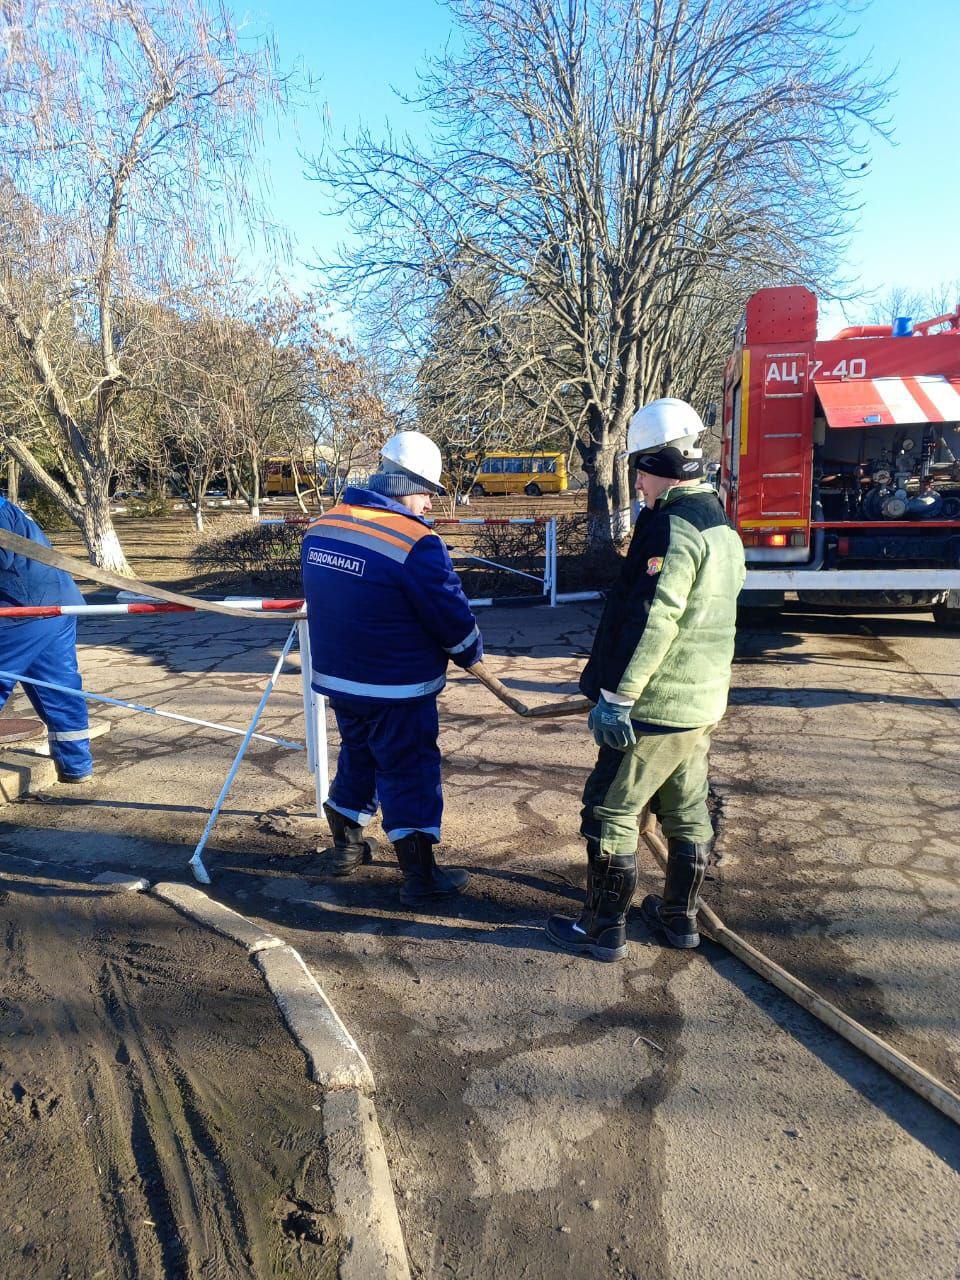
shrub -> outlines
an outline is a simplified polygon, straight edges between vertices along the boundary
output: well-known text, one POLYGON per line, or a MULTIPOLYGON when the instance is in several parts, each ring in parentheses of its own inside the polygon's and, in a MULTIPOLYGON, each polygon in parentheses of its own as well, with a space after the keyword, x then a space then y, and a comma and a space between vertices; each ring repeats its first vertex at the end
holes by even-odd
POLYGON ((31 485, 27 493, 21 495, 19 503, 28 513, 45 533, 60 531, 74 527, 70 518, 59 504, 47 490, 37 486, 31 485))
POLYGON ((209 575, 222 585, 246 588, 249 583, 273 595, 301 592, 300 551, 303 534, 302 526, 252 524, 237 516, 235 527, 224 533, 222 520, 215 533, 200 540, 191 556, 191 565, 195 572, 209 575))
POLYGON ((150 493, 141 498, 132 498, 123 503, 132 517, 142 519, 168 516, 174 511, 171 500, 158 493, 150 493))

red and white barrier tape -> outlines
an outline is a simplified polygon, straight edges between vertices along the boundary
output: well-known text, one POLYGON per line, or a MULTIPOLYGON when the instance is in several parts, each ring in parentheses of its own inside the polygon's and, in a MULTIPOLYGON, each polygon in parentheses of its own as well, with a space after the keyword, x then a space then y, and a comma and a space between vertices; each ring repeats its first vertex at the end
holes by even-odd
MULTIPOLYGON (((425 521, 430 527, 445 526, 502 526, 513 525, 542 526, 549 522, 550 517, 520 517, 490 518, 482 517, 468 518, 444 518, 425 521)), ((277 525, 304 526, 314 523, 320 516, 288 516, 265 517, 259 522, 263 525, 277 525)))
MULTIPOLYGON (((101 604, 0 607, 0 618, 28 619, 33 618, 51 618, 61 616, 105 616, 129 614, 146 615, 202 611, 201 609, 179 604, 133 601, 101 604)), ((304 605, 303 599, 254 599, 235 597, 215 602, 226 607, 254 611, 269 612, 273 611, 294 612, 301 610, 304 605)))

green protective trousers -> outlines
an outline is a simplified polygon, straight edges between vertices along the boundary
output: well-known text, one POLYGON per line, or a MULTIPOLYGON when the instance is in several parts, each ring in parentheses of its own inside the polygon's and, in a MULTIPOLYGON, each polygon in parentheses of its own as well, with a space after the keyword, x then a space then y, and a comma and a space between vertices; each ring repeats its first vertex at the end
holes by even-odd
POLYGON ((581 832, 584 837, 598 840, 604 854, 634 853, 638 846, 640 813, 650 804, 666 837, 698 843, 709 842, 714 836, 708 808, 708 756, 712 726, 659 734, 638 735, 636 744, 623 752, 603 745, 584 787, 581 832))

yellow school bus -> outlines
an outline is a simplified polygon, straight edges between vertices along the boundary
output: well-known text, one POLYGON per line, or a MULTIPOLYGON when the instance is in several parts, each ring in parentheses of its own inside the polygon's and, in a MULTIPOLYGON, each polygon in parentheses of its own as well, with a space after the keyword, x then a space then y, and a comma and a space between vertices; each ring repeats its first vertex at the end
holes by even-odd
POLYGON ((569 487, 565 454, 557 452, 532 451, 528 452, 491 452, 483 455, 471 492, 477 495, 504 495, 524 493, 530 496, 564 492, 569 487))
POLYGON ((295 459, 287 455, 286 457, 270 457, 266 459, 264 491, 266 495, 294 495, 299 485, 300 492, 311 489, 313 464, 304 459, 295 459))

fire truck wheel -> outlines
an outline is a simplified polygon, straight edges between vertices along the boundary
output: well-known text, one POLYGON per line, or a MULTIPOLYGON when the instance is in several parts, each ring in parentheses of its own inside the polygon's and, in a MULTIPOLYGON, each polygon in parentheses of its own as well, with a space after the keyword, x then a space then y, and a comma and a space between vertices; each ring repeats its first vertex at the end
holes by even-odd
POLYGON ((935 623, 939 626, 950 629, 960 629, 960 609, 950 608, 945 604, 938 604, 933 607, 933 614, 935 623))
POLYGON ((759 622, 772 621, 775 615, 783 608, 785 601, 785 593, 774 591, 748 590, 742 592, 738 600, 738 616, 745 621, 759 622))

